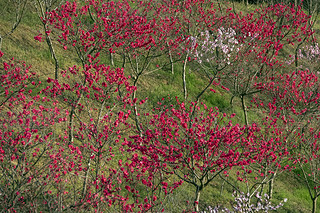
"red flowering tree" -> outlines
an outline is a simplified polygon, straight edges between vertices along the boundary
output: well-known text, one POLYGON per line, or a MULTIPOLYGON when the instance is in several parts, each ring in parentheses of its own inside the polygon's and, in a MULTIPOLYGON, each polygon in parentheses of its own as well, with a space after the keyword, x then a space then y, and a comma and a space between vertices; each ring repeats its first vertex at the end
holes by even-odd
POLYGON ((12 60, 8 63, 4 62, 0 69, 1 77, 1 82, 0 89, 1 93, 0 120, 0 141, 1 145, 0 152, 0 168, 1 172, 0 183, 0 206, 4 211, 13 212, 17 212, 34 211, 42 205, 42 197, 44 193, 50 186, 42 183, 47 174, 47 168, 52 162, 48 155, 55 147, 55 142, 59 137, 59 131, 53 127, 59 128, 65 120, 65 111, 58 107, 58 102, 49 98, 38 95, 37 96, 33 90, 41 83, 36 81, 35 75, 25 63, 12 60))
POLYGON ((257 193, 262 194, 267 192, 270 199, 272 199, 274 183, 278 175, 287 171, 291 171, 292 167, 290 162, 291 156, 291 152, 296 149, 295 141, 296 137, 291 137, 288 141, 288 135, 282 125, 281 121, 278 121, 277 117, 268 116, 255 124, 255 132, 251 137, 250 145, 247 146, 251 152, 255 153, 252 157, 252 161, 249 165, 245 165, 239 168, 236 174, 237 176, 237 181, 245 183, 241 188, 238 184, 227 179, 228 175, 220 175, 222 179, 228 183, 238 192, 247 194, 249 199, 253 198, 257 193), (242 188, 245 184, 246 188, 242 188))
MULTIPOLYGON (((116 169, 113 169, 105 163, 111 161, 117 148, 113 149, 120 140, 126 129, 130 127, 127 121, 131 111, 125 109, 130 102, 129 97, 134 89, 128 82, 123 72, 123 69, 112 69, 98 62, 94 63, 92 58, 89 54, 89 59, 91 64, 85 65, 84 69, 74 66, 62 72, 62 77, 70 80, 62 82, 48 78, 47 82, 52 85, 41 91, 46 95, 51 96, 61 101, 70 112, 68 121, 69 135, 68 140, 64 140, 61 144, 66 150, 63 158, 65 161, 67 173, 63 173, 58 183, 64 180, 68 182, 73 182, 74 189, 64 196, 63 200, 68 204, 64 208, 79 209, 92 207, 98 209, 107 207, 103 205, 113 204, 118 199, 124 199, 120 196, 113 195, 120 189, 113 185, 119 174, 116 169), (72 201, 69 197, 73 197, 72 201)), ((56 190, 60 190, 61 185, 58 184, 56 190)), ((56 172, 61 173, 59 166, 56 172)))
POLYGON ((194 186, 195 192, 194 205, 195 211, 199 211, 199 207, 200 195, 204 188, 222 172, 235 166, 242 165, 246 165, 250 163, 250 152, 244 148, 251 134, 251 129, 246 134, 246 128, 236 124, 234 126, 226 115, 220 115, 218 109, 207 108, 204 104, 202 109, 195 107, 193 102, 188 108, 184 103, 178 103, 178 107, 168 106, 161 106, 153 111, 153 115, 146 115, 146 121, 142 127, 143 131, 142 136, 131 136, 132 140, 127 143, 131 150, 139 153, 138 155, 151 161, 156 169, 163 171, 163 175, 174 175, 182 181, 194 186))
MULTIPOLYGON (((258 94, 254 95, 252 102, 256 105, 257 112, 263 119, 254 121, 257 126, 257 130, 251 138, 254 142, 251 148, 256 153, 251 164, 243 167, 237 173, 239 181, 245 181, 248 185, 247 191, 252 197, 259 189, 262 193, 267 183, 269 186, 267 190, 270 198, 272 195, 274 182, 277 175, 283 172, 291 171, 296 167, 292 163, 293 156, 300 156, 302 151, 300 147, 304 147, 302 140, 308 140, 300 135, 310 128, 316 128, 318 118, 319 103, 318 105, 319 95, 318 76, 308 70, 306 71, 296 71, 289 74, 280 74, 270 78, 266 83, 259 85, 259 89, 263 90, 258 94)), ((221 177, 231 184, 236 190, 241 191, 234 183, 231 183, 222 176, 221 177)))
POLYGON ((318 160, 317 147, 318 141, 317 137, 319 113, 319 101, 320 95, 318 75, 308 70, 304 71, 299 70, 288 74, 284 74, 271 77, 271 83, 266 83, 263 87, 264 90, 259 97, 256 96, 253 100, 258 109, 262 110, 267 116, 273 120, 273 124, 276 124, 280 130, 285 140, 283 142, 288 153, 288 159, 292 160, 294 165, 291 163, 288 164, 288 168, 298 165, 297 169, 301 171, 302 175, 301 177, 306 181, 310 196, 313 202, 314 210, 317 197, 317 193, 314 188, 317 180, 311 184, 308 174, 315 174, 315 179, 317 175, 315 166, 318 160))
POLYGON ((320 94, 319 79, 318 75, 308 70, 306 71, 298 71, 286 76, 286 85, 281 99, 285 99, 287 107, 283 107, 281 115, 286 117, 288 121, 287 128, 293 132, 297 138, 295 142, 297 149, 292 152, 294 164, 298 165, 297 168, 300 172, 300 177, 305 181, 312 203, 312 211, 316 212, 317 197, 319 196, 318 188, 319 184, 319 177, 317 165, 319 160, 318 147, 319 146, 318 137, 319 103, 320 94))
MULTIPOLYGON (((133 86, 136 86, 143 75, 150 74, 160 69, 168 63, 156 59, 174 49, 182 39, 180 36, 174 36, 180 31, 177 27, 177 19, 172 16, 169 18, 164 15, 169 13, 168 6, 157 1, 157 7, 153 7, 149 2, 120 1, 116 2, 109 1, 107 2, 90 0, 82 4, 68 2, 60 7, 51 12, 49 17, 43 20, 46 23, 50 23, 54 29, 58 29, 58 41, 66 48, 74 48, 83 66, 90 60, 88 56, 92 55, 96 58, 103 58, 104 53, 117 54, 122 57, 122 67, 126 67, 131 76, 133 82, 133 86), (157 63, 157 68, 150 68, 151 63, 157 63), (169 41, 168 37, 172 38, 169 41)), ((138 107, 134 101, 134 115, 137 128, 139 128, 138 114, 138 107)), ((132 94, 132 100, 138 98, 136 89, 132 94)), ((115 64, 112 59, 111 64, 115 64)))
POLYGON ((317 200, 320 195, 320 171, 319 167, 320 159, 320 148, 319 135, 320 137, 319 126, 314 128, 308 128, 301 134, 299 134, 299 138, 300 142, 297 148, 299 148, 300 151, 296 153, 293 158, 293 162, 297 167, 296 172, 298 171, 297 177, 302 180, 305 184, 305 186, 308 190, 310 198, 312 202, 312 211, 313 213, 317 212, 317 200))

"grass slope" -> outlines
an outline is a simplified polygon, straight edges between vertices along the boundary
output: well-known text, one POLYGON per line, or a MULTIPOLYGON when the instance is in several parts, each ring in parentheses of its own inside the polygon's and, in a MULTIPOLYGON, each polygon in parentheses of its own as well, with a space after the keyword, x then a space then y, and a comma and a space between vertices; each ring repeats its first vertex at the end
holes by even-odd
MULTIPOLYGON (((20 24, 13 34, 4 38, 2 45, 2 50, 5 54, 5 59, 14 58, 25 61, 33 66, 32 70, 37 72, 41 80, 45 80, 49 77, 54 78, 54 63, 47 46, 45 42, 40 43, 34 40, 34 36, 38 35, 39 31, 43 31, 38 17, 31 5, 28 5, 26 12, 20 24)), ((182 64, 174 64, 175 73, 171 75, 171 70, 167 68, 143 77, 139 83, 138 87, 143 89, 138 92, 139 98, 148 97, 148 104, 153 106, 163 98, 169 96, 183 98, 181 74, 182 70, 182 64)), ((311 212, 311 201, 303 182, 287 174, 281 174, 275 184, 274 195, 273 201, 277 203, 287 197, 288 201, 279 212, 311 212)), ((233 200, 231 187, 220 179, 212 182, 208 188, 202 193, 202 207, 208 206, 223 205, 229 207, 233 200)), ((222 90, 218 90, 217 93, 206 93, 203 100, 209 106, 218 106, 222 111, 235 112, 239 116, 237 120, 243 120, 239 100, 235 100, 233 108, 229 105, 230 95, 222 90)), ((185 184, 167 198, 166 208, 172 208, 174 213, 186 209, 187 203, 183 201, 193 199, 193 189, 189 186, 185 184)), ((205 82, 200 74, 188 66, 187 77, 187 84, 188 92, 190 97, 195 97, 202 88, 205 82)), ((14 8, 9 5, 5 5, 5 1, 0 1, 0 8, 2 8, 0 19, 0 31, 1 35, 5 35, 5 33, 10 31, 14 17, 12 12, 14 8)), ((59 59, 61 68, 65 69, 69 66, 79 63, 71 50, 67 55, 56 41, 54 44, 59 59)), ((246 12, 254 10, 258 6, 252 6, 246 7, 241 4, 236 4, 236 10, 246 12)), ((258 116, 252 112, 249 116, 250 120, 256 120, 258 116)), ((116 58, 116 66, 121 66, 121 60, 116 58)), ((105 60, 107 64, 109 60, 107 56, 105 60)), ((315 27, 319 27, 318 23, 315 27)), ((320 205, 318 201, 318 209, 320 205)))

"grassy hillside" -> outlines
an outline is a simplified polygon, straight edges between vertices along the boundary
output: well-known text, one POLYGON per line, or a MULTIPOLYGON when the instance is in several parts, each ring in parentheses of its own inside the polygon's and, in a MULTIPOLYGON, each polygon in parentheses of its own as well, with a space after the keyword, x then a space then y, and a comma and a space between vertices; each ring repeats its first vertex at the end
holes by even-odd
MULTIPOLYGON (((0 60, 7 61, 13 57, 18 60, 24 61, 32 66, 31 70, 36 72, 40 81, 45 82, 49 78, 54 78, 54 73, 55 65, 46 42, 35 41, 34 37, 44 32, 43 28, 35 8, 32 1, 28 3, 20 23, 11 35, 5 35, 10 31, 15 19, 13 11, 15 10, 14 5, 9 1, 0 1, 0 34, 3 38, 2 42, 1 51, 5 54, 0 60)), ((158 102, 162 102, 163 98, 172 97, 178 97, 180 101, 184 99, 182 75, 183 71, 183 59, 179 59, 174 65, 174 73, 171 72, 171 67, 169 64, 154 72, 147 73, 157 68, 157 65, 169 60, 167 55, 162 55, 151 63, 146 75, 141 76, 137 84, 137 97, 139 100, 148 98, 145 104, 140 107, 142 112, 151 112, 152 108, 156 107, 158 102)), ((278 203, 287 197, 288 201, 276 212, 311 212, 312 205, 305 183, 290 172, 283 172, 277 176, 274 187, 272 202, 278 203)), ((208 107, 218 107, 222 113, 231 114, 235 112, 237 117, 233 118, 234 123, 238 122, 244 125, 244 120, 240 98, 235 98, 231 106, 230 102, 232 95, 227 91, 219 87, 215 87, 216 92, 207 92, 201 97, 201 101, 205 103, 208 107)), ((225 181, 220 178, 216 178, 202 193, 200 207, 202 210, 209 206, 216 206, 221 205, 230 208, 234 200, 232 196, 233 188, 225 181)), ((184 183, 165 199, 162 205, 166 212, 180 212, 186 209, 193 209, 193 205, 185 201, 194 199, 194 188, 188 184, 184 183)), ((205 73, 198 69, 197 63, 189 62, 186 67, 186 79, 188 95, 187 101, 195 101, 195 97, 202 91, 207 82, 207 78, 205 73)), ((60 70, 66 70, 74 65, 82 66, 81 62, 73 48, 64 49, 57 41, 53 39, 53 46, 56 52, 60 66, 60 70)), ((102 51, 100 59, 102 63, 112 67, 122 67, 122 56, 118 54, 114 54, 114 65, 112 65, 107 51, 102 51)), ((246 6, 240 3, 225 3, 225 5, 219 5, 225 8, 233 5, 236 11, 246 13, 261 7, 261 5, 251 5, 246 6)), ((227 180, 236 184, 245 191, 246 184, 236 181, 236 169, 230 171, 230 175, 227 180)), ((255 110, 249 111, 248 116, 249 121, 255 122, 261 118, 262 112, 255 110)), ((126 75, 131 75, 129 62, 124 66, 124 71, 126 75)), ((116 166, 118 158, 123 158, 119 152, 119 156, 109 164, 116 166)), ((319 21, 314 27, 315 31, 319 33, 319 21)), ((290 53, 291 50, 285 49, 282 54, 290 53)), ((66 82, 72 82, 72 79, 62 79, 66 82)), ((45 87, 44 84, 41 88, 37 88, 34 93, 45 87)), ((134 116, 132 115, 130 122, 134 123, 134 116)), ((133 84, 133 77, 128 81, 133 84)), ((125 132, 124 137, 128 136, 129 132, 125 132)), ((289 65, 287 69, 294 69, 289 65)), ((263 192, 267 193, 267 186, 263 192)), ((320 203, 318 202, 318 209, 320 209, 320 203)), ((176 180, 170 180, 167 182, 173 182, 176 180)), ((63 100, 60 100, 63 106, 63 100)), ((94 102, 91 107, 95 106, 94 102)), ((297 173, 300 171, 292 171, 297 173)), ((110 212, 118 210, 114 209, 110 212)), ((2 64, 0 69, 3 69, 2 64)))

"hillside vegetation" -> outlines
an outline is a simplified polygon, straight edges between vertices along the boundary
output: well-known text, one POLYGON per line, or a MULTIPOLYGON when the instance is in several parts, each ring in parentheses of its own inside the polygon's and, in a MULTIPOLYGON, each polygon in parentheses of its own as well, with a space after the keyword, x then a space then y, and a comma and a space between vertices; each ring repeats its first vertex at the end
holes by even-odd
POLYGON ((320 207, 316 200, 320 195, 320 131, 319 127, 320 93, 320 51, 317 41, 319 34, 318 2, 309 1, 271 1, 156 0, 148 1, 123 0, 119 1, 97 0, 75 1, 53 0, 2 0, 0 4, 0 194, 0 211, 5 212, 273 212, 318 212, 320 207))

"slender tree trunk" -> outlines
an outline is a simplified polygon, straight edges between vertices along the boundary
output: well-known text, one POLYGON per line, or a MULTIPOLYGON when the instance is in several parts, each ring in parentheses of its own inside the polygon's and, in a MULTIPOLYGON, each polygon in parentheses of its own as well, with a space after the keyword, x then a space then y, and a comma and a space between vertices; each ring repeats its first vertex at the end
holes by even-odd
POLYGON ((316 213, 317 212, 316 208, 317 210, 317 196, 315 196, 313 200, 312 198, 312 213, 316 213))
POLYGON ((276 171, 272 176, 270 181, 269 184, 269 192, 268 193, 270 201, 271 200, 273 195, 274 181, 274 180, 276 176, 276 171))
MULTIPOLYGON (((263 195, 264 185, 266 184, 263 183, 261 184, 260 195, 263 195)), ((257 202, 258 204, 258 201, 257 202)))
MULTIPOLYGON (((51 55, 55 62, 55 80, 58 80, 59 64, 59 62, 54 49, 52 43, 50 36, 49 37, 48 33, 45 33, 47 45, 48 45, 51 55)), ((46 30, 46 25, 44 25, 44 30, 46 30)))
MULTIPOLYGON (((135 121, 137 129, 142 137, 142 131, 140 127, 139 120, 138 116, 139 116, 137 105, 137 103, 134 103, 134 111, 135 121)), ((138 74, 135 79, 133 85, 134 86, 136 87, 138 80, 141 74, 141 72, 139 73, 138 74)), ((137 94, 137 90, 134 90, 132 96, 132 100, 134 100, 135 99, 137 94)))
POLYGON ((124 52, 123 57, 122 69, 123 68, 125 68, 126 59, 125 54, 124 52))
POLYGON ((73 134, 74 129, 73 126, 73 120, 74 110, 73 107, 69 116, 69 139, 68 141, 70 145, 73 141, 73 137, 74 139, 73 134))
POLYGON ((3 39, 1 35, 0 36, 0 51, 2 46, 2 41, 3 39))
POLYGON ((77 100, 75 104, 73 105, 72 106, 72 107, 69 117, 69 144, 73 142, 74 137, 73 132, 74 134, 74 126, 73 124, 76 107, 79 103, 82 97, 82 93, 80 93, 80 95, 77 100))
POLYGON ((188 56, 188 53, 185 58, 183 66, 183 70, 182 74, 183 86, 184 98, 186 101, 187 97, 187 93, 186 78, 186 68, 188 56))
POLYGON ((87 187, 89 173, 91 165, 91 155, 88 160, 88 164, 87 169, 85 174, 85 178, 83 182, 82 194, 81 199, 84 199, 87 187))
POLYGON ((248 120, 247 111, 244 98, 246 96, 242 95, 241 96, 242 109, 244 114, 245 125, 248 127, 249 124, 248 120))
MULTIPOLYGON (((142 131, 140 127, 138 116, 139 116, 137 105, 137 103, 134 103, 134 113, 136 126, 138 131, 139 131, 140 135, 142 135, 142 131)), ((132 98, 135 99, 136 97, 136 89, 133 93, 133 94, 132 98)))
POLYGON ((274 182, 274 178, 272 178, 269 183, 269 193, 268 191, 269 195, 269 199, 271 200, 272 198, 273 190, 274 182))
POLYGON ((53 6, 53 2, 49 1, 44 1, 42 2, 39 0, 37 2, 37 4, 35 4, 37 10, 38 16, 43 26, 43 29, 45 33, 46 42, 48 46, 51 56, 54 59, 55 63, 55 80, 58 80, 58 74, 59 66, 59 62, 54 49, 53 46, 51 36, 50 38, 47 26, 47 22, 43 22, 42 18, 43 19, 47 19, 48 17, 48 12, 52 10, 51 9, 53 6))
POLYGON ((114 66, 114 60, 113 53, 110 52, 109 55, 110 61, 112 66, 114 66))
POLYGON ((230 100, 230 104, 232 108, 233 106, 233 100, 235 96, 233 95, 230 100))
POLYGON ((221 185, 220 194, 221 195, 222 195, 224 188, 225 181, 224 179, 221 185))
POLYGON ((196 189, 194 204, 195 212, 199 212, 199 205, 200 197, 202 189, 202 188, 201 186, 197 186, 196 189))
MULTIPOLYGON (((168 51, 171 68, 171 72, 173 76, 174 74, 174 65, 172 56, 171 51, 171 50, 168 51)), ((168 48, 170 48, 168 42, 167 44, 168 48)))

